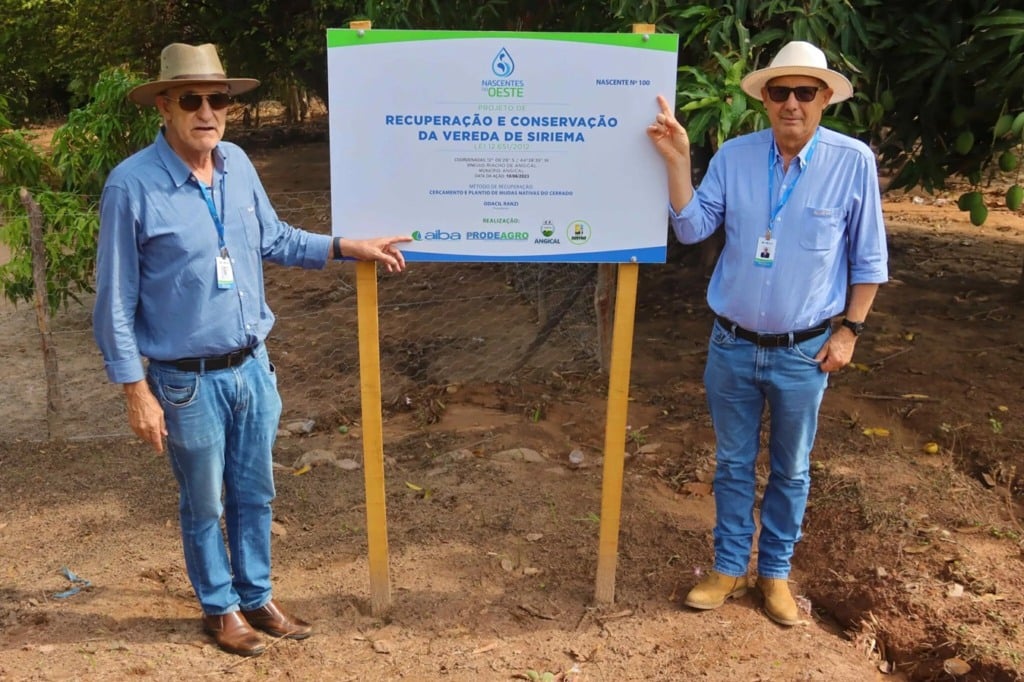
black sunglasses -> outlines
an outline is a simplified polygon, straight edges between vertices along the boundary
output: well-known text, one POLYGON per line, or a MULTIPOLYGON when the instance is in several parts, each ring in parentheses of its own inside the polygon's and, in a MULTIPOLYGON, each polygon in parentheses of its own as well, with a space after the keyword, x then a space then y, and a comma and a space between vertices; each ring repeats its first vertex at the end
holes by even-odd
POLYGON ((217 111, 225 109, 233 102, 233 98, 227 93, 215 93, 203 95, 199 94, 191 93, 179 96, 176 100, 181 109, 187 112, 194 112, 199 110, 202 106, 204 99, 209 103, 211 109, 217 111))
POLYGON ((774 102, 779 103, 787 101, 791 93, 795 94, 797 101, 806 103, 814 100, 819 90, 826 89, 819 86, 798 86, 794 87, 778 86, 767 86, 766 89, 769 99, 774 102))

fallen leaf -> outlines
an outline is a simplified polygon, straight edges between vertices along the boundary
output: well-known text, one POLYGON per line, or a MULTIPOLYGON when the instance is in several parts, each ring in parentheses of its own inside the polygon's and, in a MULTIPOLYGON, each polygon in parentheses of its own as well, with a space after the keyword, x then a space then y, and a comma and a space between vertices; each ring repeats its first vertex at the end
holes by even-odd
POLYGON ((546 620, 556 620, 556 616, 548 614, 546 614, 531 606, 526 604, 520 604, 519 608, 534 617, 546 620))
POLYGON ((491 651, 495 649, 500 645, 500 641, 494 641, 477 648, 471 652, 471 655, 477 655, 491 651))
POLYGON ((955 676, 964 675, 971 671, 971 667, 965 660, 958 658, 948 658, 943 663, 943 669, 948 673, 955 676))
POLYGON ((1009 410, 1008 406, 1003 405, 999 405, 997 409, 1001 412, 1008 412, 1009 410))
POLYGON ((297 476, 302 475, 310 471, 313 467, 309 464, 305 464, 300 468, 294 471, 293 475, 297 476))
POLYGON ((424 490, 422 487, 413 483, 406 481, 405 484, 409 489, 419 492, 424 490))
POLYGON ((373 650, 377 653, 386 654, 391 653, 392 648, 391 644, 388 640, 380 639, 372 642, 373 650))
POLYGON ((914 400, 927 400, 931 398, 927 394, 915 393, 904 393, 906 394, 901 394, 901 398, 905 399, 914 400))
POLYGON ((602 623, 612 620, 629 617, 633 615, 634 611, 630 609, 625 610, 606 615, 601 616, 596 619, 602 623))
POLYGON ((688 482, 682 486, 684 492, 688 493, 688 494, 700 497, 709 496, 712 491, 712 487, 710 483, 700 482, 688 482))
POLYGON ((922 450, 924 452, 927 454, 934 454, 938 453, 940 448, 938 444, 934 442, 928 442, 923 445, 922 450))
POLYGON ((528 542, 534 542, 538 541, 545 536, 541 533, 528 533, 525 537, 528 542))
POLYGON ((890 435, 890 431, 888 429, 879 427, 869 427, 871 428, 866 428, 862 431, 863 435, 871 437, 887 437, 890 435))
POLYGON ((931 544, 924 544, 920 545, 905 547, 903 548, 903 552, 909 554, 918 554, 923 553, 931 548, 931 544))
POLYGON ((981 596, 977 599, 983 602, 988 602, 1005 601, 1006 597, 992 593, 987 593, 981 596))

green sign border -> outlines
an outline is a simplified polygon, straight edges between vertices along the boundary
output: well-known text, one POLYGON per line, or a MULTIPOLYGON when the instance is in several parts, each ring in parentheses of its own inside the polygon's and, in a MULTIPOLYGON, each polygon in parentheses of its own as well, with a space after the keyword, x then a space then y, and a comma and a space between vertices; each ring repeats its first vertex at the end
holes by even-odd
POLYGON ((609 46, 677 52, 678 47, 678 34, 624 34, 537 32, 491 31, 461 31, 364 29, 327 29, 327 48, 434 40, 469 39, 527 39, 596 44, 609 46))

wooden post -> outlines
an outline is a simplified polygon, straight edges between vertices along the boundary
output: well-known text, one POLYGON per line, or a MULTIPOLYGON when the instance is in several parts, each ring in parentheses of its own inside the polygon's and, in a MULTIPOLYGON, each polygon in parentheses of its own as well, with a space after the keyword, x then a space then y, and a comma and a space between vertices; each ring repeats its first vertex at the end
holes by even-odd
MULTIPOLYGON (((377 277, 376 262, 356 262, 356 276, 363 448, 371 601, 371 611, 376 617, 385 614, 391 605, 383 447, 377 277)), ((350 21, 350 29, 367 30, 372 26, 370 21, 350 21)))
MULTIPOLYGON (((599 543, 595 595, 595 602, 609 604, 614 602, 618 538, 620 525, 630 373, 639 268, 634 262, 618 265, 614 321, 609 358, 609 385, 606 418, 599 543)), ((633 34, 652 34, 657 29, 653 24, 633 24, 633 34)))
POLYGON ((616 264, 597 264, 598 269, 593 301, 595 311, 597 335, 597 351, 600 370, 605 374, 609 374, 613 331, 613 308, 615 295, 616 271, 616 264))
POLYGON ((26 188, 21 188, 19 193, 20 199, 28 214, 30 230, 34 293, 34 303, 44 362, 47 393, 46 416, 49 439, 60 440, 64 438, 63 407, 56 350, 52 343, 49 325, 49 312, 47 278, 47 261, 43 236, 43 221, 40 207, 26 188))
POLYGON ((371 597, 371 610, 374 615, 383 615, 391 605, 383 449, 377 287, 377 271, 375 262, 357 262, 356 269, 363 449, 371 597))
POLYGON ((618 270, 613 337, 611 350, 602 482, 602 495, 595 600, 600 603, 614 603, 615 580, 623 482, 630 371, 639 266, 635 264, 620 264, 618 270))

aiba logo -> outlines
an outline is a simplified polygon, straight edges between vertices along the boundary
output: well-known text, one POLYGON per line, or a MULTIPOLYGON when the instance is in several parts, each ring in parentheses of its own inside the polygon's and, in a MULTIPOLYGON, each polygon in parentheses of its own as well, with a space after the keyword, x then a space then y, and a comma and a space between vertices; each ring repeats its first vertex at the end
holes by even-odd
POLYGON ((462 234, 456 231, 452 232, 437 229, 430 231, 422 232, 418 230, 411 233, 411 237, 416 241, 454 241, 462 239, 462 234))

